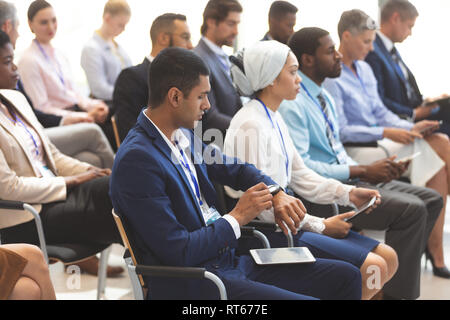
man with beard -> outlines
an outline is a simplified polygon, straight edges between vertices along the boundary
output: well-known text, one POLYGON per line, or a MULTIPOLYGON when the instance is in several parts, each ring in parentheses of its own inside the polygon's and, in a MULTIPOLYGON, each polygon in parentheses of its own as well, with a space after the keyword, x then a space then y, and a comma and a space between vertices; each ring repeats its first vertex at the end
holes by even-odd
POLYGON ((223 51, 222 46, 227 46, 232 47, 235 39, 238 34, 238 29, 242 8, 238 1, 234 0, 210 0, 205 9, 203 15, 203 24, 201 28, 202 37, 198 44, 193 51, 198 54, 208 66, 211 72, 210 78, 211 90, 208 96, 211 105, 211 109, 206 113, 202 125, 203 134, 207 129, 218 129, 224 137, 232 117, 243 106, 239 96, 232 82, 230 70, 231 65, 227 54, 223 51))
POLYGON ((113 107, 116 111, 115 116, 120 140, 123 141, 131 128, 135 125, 140 112, 148 103, 149 96, 148 79, 148 73, 152 60, 164 49, 168 47, 179 47, 191 50, 193 47, 191 41, 191 34, 185 16, 180 14, 166 13, 156 18, 151 26, 150 33, 152 44, 152 50, 149 56, 145 57, 141 64, 125 69, 121 72, 116 82, 113 97, 113 107))
MULTIPOLYGON (((341 65, 342 55, 336 50, 334 42, 327 31, 317 28, 304 28, 294 34, 290 39, 288 45, 297 57, 300 66, 299 73, 302 79, 302 90, 298 95, 296 100, 283 102, 279 110, 289 129, 290 134, 295 145, 306 165, 321 175, 366 188, 378 188, 384 201, 369 215, 360 215, 352 221, 354 227, 363 229, 386 230, 385 242, 397 252, 399 260, 399 268, 397 274, 383 287, 385 298, 406 299, 416 299, 420 294, 420 262, 427 240, 442 207, 442 200, 438 193, 430 189, 413 186, 396 180, 404 171, 408 164, 397 163, 391 158, 381 160, 366 166, 359 165, 348 156, 340 140, 336 109, 333 98, 322 86, 325 79, 339 77, 342 69, 341 65)), ((308 211, 325 218, 331 211, 325 206, 310 203, 302 199, 308 211)))

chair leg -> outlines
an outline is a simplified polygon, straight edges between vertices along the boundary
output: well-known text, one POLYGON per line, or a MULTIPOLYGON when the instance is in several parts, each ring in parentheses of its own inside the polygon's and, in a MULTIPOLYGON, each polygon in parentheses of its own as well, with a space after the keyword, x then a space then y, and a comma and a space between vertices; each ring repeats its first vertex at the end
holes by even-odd
POLYGON ((103 296, 105 292, 107 273, 107 269, 108 261, 112 246, 109 246, 109 247, 102 251, 100 257, 98 272, 98 281, 97 296, 97 300, 100 300, 102 296, 103 296))
POLYGON ((144 298, 143 289, 141 285, 138 277, 136 273, 136 269, 134 265, 131 258, 125 258, 125 260, 132 287, 135 300, 144 300, 144 298))

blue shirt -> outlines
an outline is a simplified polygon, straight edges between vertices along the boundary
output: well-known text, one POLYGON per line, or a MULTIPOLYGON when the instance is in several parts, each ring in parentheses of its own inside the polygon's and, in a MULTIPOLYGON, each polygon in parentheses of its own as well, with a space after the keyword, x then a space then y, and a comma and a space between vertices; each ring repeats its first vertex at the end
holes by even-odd
POLYGON ((377 81, 370 66, 365 61, 355 61, 354 64, 356 68, 358 76, 354 74, 348 66, 344 65, 341 76, 335 79, 326 79, 323 85, 333 97, 335 101, 337 110, 340 130, 340 137, 343 143, 352 142, 371 142, 383 139, 384 127, 394 127, 409 130, 413 127, 412 123, 401 119, 384 105, 379 95, 377 88, 377 81))
POLYGON ((333 99, 327 91, 320 87, 299 70, 299 75, 303 80, 303 84, 316 102, 311 99, 303 88, 294 101, 283 101, 279 110, 288 128, 291 137, 296 148, 307 166, 319 174, 325 177, 343 181, 349 179, 350 173, 349 165, 359 165, 347 155, 343 146, 339 138, 339 127, 336 110, 333 99), (325 118, 320 108, 319 102, 316 97, 321 93, 325 98, 330 115, 329 120, 333 125, 335 132, 335 145, 336 150, 345 160, 346 164, 339 164, 336 153, 331 147, 326 133, 327 125, 325 118))

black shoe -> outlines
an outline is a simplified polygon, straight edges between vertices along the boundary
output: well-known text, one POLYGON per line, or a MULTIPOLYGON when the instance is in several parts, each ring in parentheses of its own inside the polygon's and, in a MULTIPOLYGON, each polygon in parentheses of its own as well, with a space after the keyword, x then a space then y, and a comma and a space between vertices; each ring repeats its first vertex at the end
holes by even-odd
POLYGON ((425 252, 426 263, 425 264, 425 268, 427 268, 427 264, 428 260, 430 260, 432 265, 433 270, 433 274, 438 277, 449 279, 450 279, 450 272, 446 266, 439 268, 436 267, 434 263, 434 259, 427 247, 426 249, 425 252))

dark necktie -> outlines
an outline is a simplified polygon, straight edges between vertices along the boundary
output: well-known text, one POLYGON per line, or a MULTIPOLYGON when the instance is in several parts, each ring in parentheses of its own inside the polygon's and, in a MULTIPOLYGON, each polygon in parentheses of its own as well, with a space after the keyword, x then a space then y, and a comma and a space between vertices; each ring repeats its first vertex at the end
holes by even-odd
POLYGON ((398 71, 402 77, 403 80, 407 91, 407 96, 409 101, 411 101, 415 99, 415 93, 413 88, 410 82, 409 76, 404 77, 406 76, 405 75, 401 67, 401 59, 399 54, 396 48, 394 46, 390 53, 392 58, 396 64, 396 67, 398 71))

